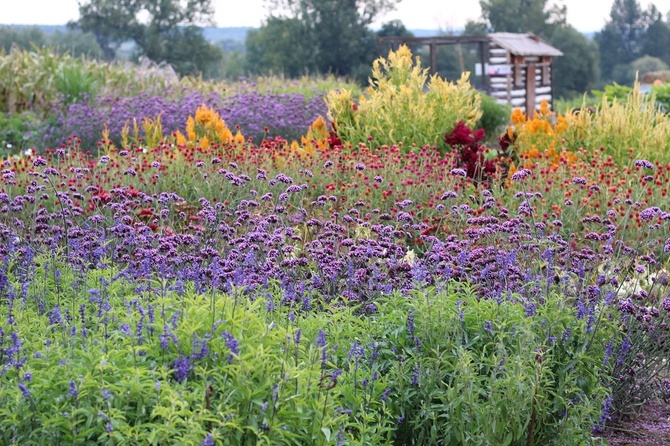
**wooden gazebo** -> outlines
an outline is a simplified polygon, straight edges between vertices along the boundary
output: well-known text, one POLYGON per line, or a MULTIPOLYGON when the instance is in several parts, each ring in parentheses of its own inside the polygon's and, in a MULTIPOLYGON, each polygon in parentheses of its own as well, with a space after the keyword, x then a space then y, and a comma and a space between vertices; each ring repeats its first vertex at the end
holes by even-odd
POLYGON ((378 50, 381 55, 383 50, 395 48, 404 43, 410 46, 428 45, 430 53, 430 72, 434 75, 437 59, 437 46, 473 43, 479 44, 480 67, 484 67, 481 72, 482 82, 481 88, 499 101, 524 110, 536 110, 544 99, 553 107, 553 88, 552 65, 553 57, 562 56, 562 52, 540 38, 532 34, 502 33, 493 33, 486 36, 442 36, 417 38, 395 37, 383 37, 378 39, 378 50))
POLYGON ((562 52, 533 34, 493 33, 488 36, 490 40, 489 51, 489 63, 488 70, 490 77, 490 86, 489 93, 500 101, 519 108, 524 112, 537 109, 542 101, 546 100, 553 109, 553 80, 552 65, 553 57, 562 56, 562 52))

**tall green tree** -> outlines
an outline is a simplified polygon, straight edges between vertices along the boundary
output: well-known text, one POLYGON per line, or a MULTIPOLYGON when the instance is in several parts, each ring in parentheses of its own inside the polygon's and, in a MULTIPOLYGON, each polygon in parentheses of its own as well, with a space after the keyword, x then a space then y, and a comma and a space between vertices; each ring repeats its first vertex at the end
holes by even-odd
POLYGON ((312 46, 306 44, 308 33, 297 18, 281 18, 270 16, 259 29, 253 29, 248 32, 246 42, 246 67, 249 72, 265 74, 273 73, 294 77, 317 71, 315 56, 312 46))
POLYGON ((5 26, 0 26, 0 51, 4 50, 8 54, 13 46, 19 49, 28 50, 34 45, 38 47, 44 46, 47 40, 45 34, 36 26, 19 27, 5 26))
POLYGON ((550 35, 546 36, 553 46, 562 51, 564 55, 553 59, 553 65, 554 75, 553 80, 554 96, 568 98, 582 95, 586 92, 596 87, 599 80, 600 68, 599 64, 598 45, 592 40, 587 38, 573 27, 568 25, 554 28, 550 35))
POLYGON ((538 35, 544 35, 549 27, 562 26, 566 23, 567 8, 563 5, 550 5, 550 0, 480 0, 480 5, 482 12, 482 17, 489 25, 490 29, 496 32, 505 32, 522 33, 531 32, 538 35))
POLYGON ((406 28, 402 21, 396 19, 383 23, 380 29, 375 33, 377 37, 407 37, 409 38, 414 37, 414 34, 406 28))
POLYGON ((108 59, 114 58, 117 48, 123 41, 133 40, 138 48, 138 55, 143 55, 157 62, 165 61, 172 64, 181 75, 207 71, 207 67, 200 65, 204 63, 212 64, 220 60, 220 52, 202 36, 201 25, 211 24, 214 12, 211 0, 84 0, 79 2, 80 19, 69 26, 94 34, 103 52, 108 59))
POLYGON ((304 63, 304 68, 312 67, 320 72, 329 72, 341 75, 357 75, 362 66, 367 70, 375 55, 376 47, 375 38, 369 27, 375 18, 395 7, 399 0, 269 0, 271 16, 252 37, 247 48, 248 62, 251 67, 261 55, 257 52, 261 47, 258 42, 265 42, 265 47, 279 50, 275 54, 262 56, 260 60, 274 60, 276 64, 282 64, 282 71, 289 73, 295 70, 296 58, 291 53, 295 52, 304 63))
POLYGON ((667 64, 670 64, 670 24, 663 19, 663 15, 656 8, 652 3, 647 12, 647 16, 648 26, 641 40, 641 52, 646 55, 656 57, 662 60, 667 64))
MULTIPOLYGON (((646 33, 654 23, 661 19, 657 10, 653 7, 646 11, 642 9, 638 0, 615 0, 610 11, 610 17, 601 31, 595 35, 595 40, 599 43, 601 68, 604 78, 608 80, 618 80, 613 78, 614 73, 627 71, 627 68, 622 66, 629 64, 644 55, 644 42, 646 33)), ((657 25, 654 30, 661 30, 657 25)))

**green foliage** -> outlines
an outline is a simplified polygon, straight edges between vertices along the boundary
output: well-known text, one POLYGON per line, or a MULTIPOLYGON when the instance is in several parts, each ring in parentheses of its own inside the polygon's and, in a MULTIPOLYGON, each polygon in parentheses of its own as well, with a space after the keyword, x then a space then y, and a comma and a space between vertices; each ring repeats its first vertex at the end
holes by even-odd
MULTIPOLYGON (((652 46, 659 46, 664 40, 659 33, 662 29, 658 25, 654 26, 661 18, 660 14, 652 4, 647 11, 643 11, 638 0, 615 0, 611 7, 610 18, 600 32, 596 34, 595 39, 600 48, 601 70, 604 80, 609 82, 613 80, 620 83, 631 82, 630 75, 630 69, 627 65, 646 54, 642 51, 652 46), (647 39, 646 35, 651 27, 655 34, 651 34, 649 38, 655 37, 661 40, 657 42, 652 42, 647 39)), ((664 38, 670 38, 670 34, 664 38)))
POLYGON ((633 88, 628 86, 620 85, 615 82, 611 84, 606 86, 604 90, 592 90, 591 94, 602 101, 603 99, 611 102, 616 101, 623 102, 627 101, 629 97, 633 91, 633 88))
POLYGON ((437 146, 444 152, 447 148, 442 136, 451 130, 458 121, 463 121, 472 127, 481 116, 480 106, 481 100, 479 95, 469 84, 468 75, 464 74, 456 83, 450 83, 437 76, 428 77, 427 70, 421 68, 419 63, 414 63, 409 49, 402 45, 397 52, 390 51, 388 59, 380 58, 374 62, 369 87, 356 106, 353 102, 354 98, 351 92, 345 89, 330 92, 326 99, 329 110, 329 117, 336 129, 340 138, 345 142, 355 144, 372 138, 372 146, 389 145, 398 143, 437 146))
POLYGON ((414 34, 407 29, 401 20, 396 19, 383 23, 380 29, 375 33, 377 37, 414 37, 414 34))
MULTIPOLYGON (((190 286, 179 292, 161 279, 146 282, 153 292, 136 294, 135 286, 117 279, 114 267, 82 272, 63 267, 55 254, 41 257, 25 302, 13 310, 10 325, 6 306, 2 306, 0 345, 26 361, 11 362, 0 377, 0 436, 5 444, 27 444, 44 441, 56 444, 110 444, 148 442, 152 444, 197 444, 209 434, 217 444, 406 444, 410 445, 508 444, 565 445, 588 441, 606 391, 600 380, 602 359, 601 338, 611 334, 603 324, 595 336, 587 333, 585 321, 575 320, 572 307, 554 293, 529 317, 520 303, 479 300, 472 288, 454 282, 416 292, 412 300, 396 294, 379 301, 376 310, 364 317, 348 306, 333 307, 327 312, 301 312, 281 304, 281 288, 273 284, 254 300, 242 289, 233 289, 228 296, 213 292, 198 294, 190 286)), ((21 289, 21 264, 7 264, 9 286, 21 289)))
POLYGON ((247 43, 247 68, 250 72, 259 73, 275 72, 293 76, 308 72, 331 73, 341 76, 354 77, 362 81, 369 75, 369 67, 375 55, 376 47, 373 34, 368 28, 375 18, 394 7, 398 0, 360 0, 345 2, 334 0, 276 0, 269 3, 272 14, 258 30, 249 33, 247 43), (276 11, 286 11, 286 15, 276 15, 276 11))
POLYGON ((90 0, 79 4, 79 20, 70 24, 70 27, 94 34, 100 47, 108 60, 113 59, 120 44, 133 39, 139 50, 138 56, 145 56, 157 63, 166 62, 172 64, 177 72, 183 75, 198 73, 209 74, 221 60, 221 52, 217 46, 208 42, 203 36, 200 26, 211 21, 214 12, 211 0, 195 0, 184 3, 175 0, 149 1, 132 1, 90 0))
POLYGON ((91 59, 103 59, 103 54, 101 49, 92 33, 84 33, 80 31, 68 29, 66 32, 56 31, 49 36, 49 45, 60 53, 66 53, 77 58, 84 57, 91 59))
POLYGON ((586 37, 571 26, 555 27, 547 38, 551 44, 563 52, 563 56, 554 58, 552 67, 554 96, 559 97, 573 97, 580 96, 591 89, 599 81, 599 67, 598 48, 596 43, 586 37))
POLYGON ((497 141, 499 134, 504 131, 506 126, 509 122, 509 118, 511 111, 511 107, 505 104, 498 103, 495 98, 485 94, 481 94, 482 103, 481 104, 482 114, 480 118, 477 122, 475 128, 484 130, 489 140, 497 141))
MULTIPOLYGON (((567 148, 574 150, 585 148, 592 150, 602 147, 619 165, 627 165, 630 159, 657 159, 660 154, 670 151, 670 120, 659 108, 653 95, 646 95, 639 90, 639 83, 633 89, 615 84, 606 88, 599 106, 589 111, 584 106, 575 118, 574 124, 569 126, 564 136, 567 148)), ((593 94, 601 94, 595 90, 593 94)))
POLYGON ((160 33, 147 33, 140 44, 142 55, 153 61, 160 63, 164 62, 170 64, 180 76, 201 74, 206 78, 212 78, 223 58, 223 53, 220 47, 207 41, 204 37, 201 29, 193 26, 176 28, 160 33))
POLYGON ((258 29, 249 31, 246 42, 246 67, 249 72, 264 74, 279 74, 291 77, 297 77, 317 70, 316 64, 313 58, 314 54, 311 48, 305 43, 309 39, 299 20, 294 18, 285 18, 269 17, 265 23, 258 29))
POLYGON ((40 47, 45 45, 47 41, 46 37, 42 31, 36 26, 27 26, 22 28, 6 26, 0 26, 0 53, 4 50, 5 53, 9 53, 13 47, 24 50, 28 50, 35 46, 40 47))
POLYGON ((94 73, 83 64, 76 60, 68 59, 66 63, 61 63, 54 74, 54 86, 59 94, 63 96, 65 103, 72 103, 87 99, 96 93, 98 89, 97 80, 94 73))
POLYGON ((663 19, 663 14, 655 10, 654 6, 650 5, 649 10, 650 18, 649 23, 641 43, 641 53, 651 56, 660 58, 666 63, 670 63, 670 24, 663 19))
POLYGON ((667 113, 670 112, 670 84, 664 83, 660 85, 655 85, 651 88, 657 103, 661 109, 667 113))
POLYGON ((531 32, 538 35, 544 34, 548 27, 555 25, 563 25, 566 20, 566 7, 558 5, 550 6, 549 0, 532 0, 528 1, 516 0, 479 0, 483 18, 494 32, 505 32, 524 33, 531 32))
POLYGON ((0 159, 6 158, 8 155, 12 155, 20 153, 26 150, 31 139, 29 132, 34 129, 34 126, 38 121, 34 114, 30 112, 22 112, 24 113, 6 114, 0 114, 0 159))
POLYGON ((619 71, 617 71, 617 76, 625 83, 631 85, 640 77, 649 72, 669 70, 668 64, 656 57, 645 55, 635 60, 628 65, 621 67, 619 71))
MULTIPOLYGON (((590 431, 600 415, 601 403, 608 393, 602 380, 603 370, 604 345, 614 332, 614 326, 601 326, 598 334, 590 334, 586 321, 576 321, 573 311, 562 295, 551 292, 535 314, 530 315, 524 304, 477 299, 469 287, 451 283, 441 293, 431 289, 416 294, 408 303, 416 327, 414 333, 405 333, 404 362, 388 372, 397 387, 398 397, 391 400, 405 418, 398 429, 397 438, 406 444, 418 445, 431 444, 455 445, 472 444, 521 445, 571 445, 590 442, 590 431)), ((611 309, 605 308, 601 317, 606 320, 611 309)))
POLYGON ((145 91, 151 89, 156 91, 175 84, 179 85, 179 79, 158 67, 147 64, 139 67, 117 64, 108 64, 86 59, 78 59, 66 54, 59 54, 46 47, 29 51, 17 49, 6 55, 0 54, 0 112, 19 112, 31 110, 41 117, 48 113, 56 100, 65 95, 73 101, 87 94, 104 93, 126 94, 131 85, 136 89, 145 91))

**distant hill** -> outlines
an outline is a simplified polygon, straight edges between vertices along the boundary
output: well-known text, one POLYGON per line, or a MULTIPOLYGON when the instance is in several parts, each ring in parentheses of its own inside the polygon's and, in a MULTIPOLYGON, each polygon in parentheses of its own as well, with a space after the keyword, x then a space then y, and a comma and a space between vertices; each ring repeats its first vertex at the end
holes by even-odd
POLYGON ((56 32, 56 31, 65 32, 67 31, 67 25, 22 25, 10 24, 8 25, 4 24, 0 24, 0 26, 6 26, 20 29, 28 27, 36 27, 40 29, 45 35, 50 35, 56 32))
POLYGON ((204 30, 204 35, 206 39, 212 42, 217 42, 225 40, 231 40, 244 42, 246 40, 247 32, 254 28, 248 27, 206 27, 204 30))

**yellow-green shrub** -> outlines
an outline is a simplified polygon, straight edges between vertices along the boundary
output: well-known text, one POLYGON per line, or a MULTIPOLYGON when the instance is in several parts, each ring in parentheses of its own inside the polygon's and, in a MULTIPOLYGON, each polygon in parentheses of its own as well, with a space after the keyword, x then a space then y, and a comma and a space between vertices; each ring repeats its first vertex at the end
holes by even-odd
POLYGON ((481 98, 469 83, 469 74, 465 72, 457 82, 451 83, 435 75, 429 77, 426 69, 421 69, 418 56, 414 64, 410 49, 403 45, 396 52, 390 51, 388 59, 378 58, 373 64, 369 87, 356 106, 351 90, 330 91, 326 99, 329 110, 329 118, 334 124, 339 137, 343 142, 355 144, 373 139, 372 145, 403 143, 407 145, 414 143, 420 146, 427 144, 439 147, 443 152, 448 148, 443 139, 445 133, 450 132, 458 121, 463 121, 471 128, 481 116, 481 98))
POLYGON ((670 161, 670 118, 657 108, 653 95, 644 95, 639 89, 638 83, 623 101, 608 99, 606 95, 603 96, 601 104, 594 109, 583 105, 578 114, 573 115, 563 135, 568 149, 575 150, 580 148, 595 150, 602 146, 605 148, 605 153, 610 154, 617 163, 627 163, 630 149, 634 158, 646 158, 666 162, 670 161))

